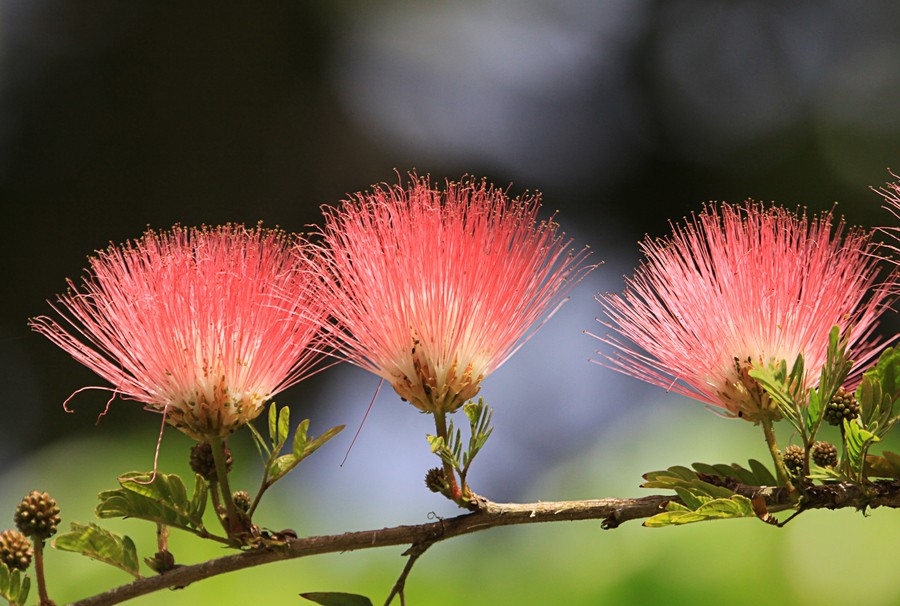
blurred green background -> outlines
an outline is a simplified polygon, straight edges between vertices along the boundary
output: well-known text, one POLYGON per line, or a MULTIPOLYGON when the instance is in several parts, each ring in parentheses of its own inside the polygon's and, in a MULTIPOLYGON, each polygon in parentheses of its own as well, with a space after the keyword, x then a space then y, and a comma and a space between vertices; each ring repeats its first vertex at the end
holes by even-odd
MULTIPOLYGON (((900 536, 895 510, 873 510, 867 516, 844 510, 807 512, 780 530, 756 520, 719 521, 665 529, 647 529, 632 521, 608 532, 594 521, 507 527, 435 544, 417 563, 406 588, 409 604, 693 604, 726 601, 731 604, 786 603, 815 606, 845 603, 888 605, 900 602, 894 550, 900 536)), ((641 496, 652 492, 636 488, 642 473, 669 464, 766 458, 761 432, 748 423, 728 422, 684 401, 638 419, 631 430, 597 444, 539 476, 522 497, 530 501, 605 496, 641 496)), ((310 591, 342 591, 366 594, 380 604, 403 567, 402 548, 387 548, 293 560, 208 579, 182 590, 161 592, 133 600, 137 604, 306 604, 296 595, 310 591)), ((17 503, 12 494, 24 494, 39 476, 60 503, 65 521, 91 521, 95 493, 114 486, 113 477, 131 467, 143 468, 153 430, 114 436, 70 438, 41 450, 5 475, 1 509, 11 511, 17 503)), ((303 463, 293 479, 272 488, 256 518, 272 529, 291 527, 303 534, 315 534, 328 527, 328 510, 336 508, 359 514, 384 495, 359 495, 354 502, 322 503, 314 485, 304 480, 305 473, 324 467, 339 476, 334 460, 343 455, 327 447, 303 463)), ((47 561, 50 595, 60 604, 129 581, 126 573, 71 553, 49 550, 47 561)), ((246 434, 232 438, 236 461, 233 486, 253 490, 260 462, 246 434)), ((170 547, 179 562, 189 563, 226 554, 227 550, 173 529, 170 547)), ((138 520, 110 521, 101 524, 135 539, 140 557, 155 552, 155 525, 138 520)), ((186 462, 190 440, 169 434, 160 468, 190 477, 186 462)), ((435 510, 445 517, 455 515, 438 496, 428 493, 435 510)), ((426 522, 426 508, 417 516, 407 516, 406 523, 426 522)), ((491 465, 489 446, 480 464, 491 465)), ((401 501, 405 494, 387 496, 401 501)))
MULTIPOLYGON (((80 276, 90 251, 177 223, 263 222, 297 232, 320 220, 318 207, 413 169, 440 179, 482 175, 515 193, 538 189, 564 229, 605 263, 576 289, 564 309, 484 385, 497 428, 471 477, 475 489, 498 502, 641 495, 640 474, 677 463, 742 461, 766 456, 759 428, 718 418, 692 403, 589 363, 600 344, 582 331, 602 332, 593 293, 618 290, 638 261, 637 239, 666 234, 669 222, 698 210, 704 201, 758 199, 818 211, 834 207, 853 224, 882 225, 892 220, 873 191, 900 169, 900 3, 880 0, 859 5, 832 0, 775 3, 758 0, 521 0, 265 2, 251 6, 92 0, 0 0, 0 195, 6 229, 0 245, 5 296, 0 298, 0 372, 6 394, 0 431, 0 517, 33 487, 54 493, 67 521, 90 521, 96 492, 114 486, 118 473, 151 467, 159 421, 130 402, 116 402, 97 425, 106 395, 87 392, 72 401, 76 414, 64 414, 60 403, 79 387, 99 384, 95 376, 25 326, 27 318, 48 312, 47 302, 80 276)), ((875 511, 867 518, 852 512, 811 512, 781 531, 749 520, 652 531, 631 522, 612 532, 589 522, 496 530, 436 546, 417 564, 408 589, 413 604, 782 603, 898 603, 894 552, 900 523, 892 511, 875 511)), ((423 473, 433 464, 424 439, 430 422, 383 389, 346 464, 339 466, 378 382, 359 369, 336 367, 278 397, 299 418, 310 417, 314 434, 342 422, 349 430, 302 465, 297 478, 279 486, 260 512, 268 526, 289 526, 306 535, 420 522, 456 512, 422 487, 423 473)), ((355 591, 381 600, 402 568, 401 548, 284 563, 146 597, 142 603, 298 603, 301 591, 355 591)), ((127 580, 123 574, 63 552, 48 555, 51 596, 61 603, 127 580)), ((170 430, 163 440, 161 470, 186 472, 188 442, 170 430)), ((223 553, 174 536, 178 560, 190 562, 223 553)), ((110 526, 134 536, 144 556, 152 552, 152 529, 133 521, 110 526)), ((235 439, 245 488, 252 488, 256 454, 235 439)), ((885 336, 898 333, 896 313, 882 323, 885 336)))

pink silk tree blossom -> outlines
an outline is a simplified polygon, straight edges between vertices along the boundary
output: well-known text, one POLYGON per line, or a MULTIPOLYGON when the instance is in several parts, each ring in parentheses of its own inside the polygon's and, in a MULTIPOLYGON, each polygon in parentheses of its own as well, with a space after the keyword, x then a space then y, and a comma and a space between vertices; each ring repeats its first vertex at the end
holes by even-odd
POLYGON ((303 243, 294 248, 283 233, 273 230, 232 225, 193 229, 178 227, 165 232, 148 231, 141 239, 102 251, 93 256, 80 288, 69 282, 70 289, 52 306, 58 317, 41 316, 30 321, 31 326, 112 385, 113 394, 143 403, 147 409, 165 414, 168 422, 196 440, 220 439, 257 416, 271 397, 307 376, 321 355, 313 345, 328 313, 317 291, 316 269, 303 243))
MULTIPOLYGON (((900 219, 900 183, 896 182, 889 182, 882 188, 872 188, 882 196, 887 204, 886 209, 891 212, 895 219, 900 219)), ((900 240, 900 227, 894 226, 882 228, 882 231, 890 236, 895 240, 900 240)), ((900 248, 895 244, 888 246, 895 254, 900 253, 900 248)), ((898 178, 894 173, 891 173, 891 177, 898 178)))
POLYGON ((482 380, 505 362, 536 329, 538 322, 552 313, 572 286, 594 267, 584 263, 588 250, 574 251, 554 222, 538 222, 539 196, 527 196, 511 200, 505 193, 481 181, 466 179, 437 190, 429 181, 412 175, 408 187, 383 185, 343 203, 339 208, 326 208, 322 242, 339 355, 388 381, 399 395, 420 410, 440 414, 452 412, 479 392, 482 380))
POLYGON ((878 259, 870 232, 847 229, 842 221, 834 225, 830 212, 812 219, 782 209, 749 202, 742 206, 708 207, 664 239, 647 238, 641 245, 645 258, 621 294, 597 296, 610 320, 604 323, 613 333, 600 339, 617 350, 603 364, 631 376, 696 399, 756 423, 763 414, 775 415, 773 402, 746 372, 753 367, 786 361, 789 368, 801 353, 804 359, 808 387, 815 386, 826 358, 829 331, 836 325, 849 339, 849 347, 856 362, 852 377, 882 349, 872 338, 879 316, 891 302, 890 288, 878 283, 878 259))

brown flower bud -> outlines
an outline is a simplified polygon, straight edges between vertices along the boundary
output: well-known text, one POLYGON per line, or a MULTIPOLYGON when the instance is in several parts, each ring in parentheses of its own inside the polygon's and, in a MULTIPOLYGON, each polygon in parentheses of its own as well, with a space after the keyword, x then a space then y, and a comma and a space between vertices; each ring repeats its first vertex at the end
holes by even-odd
POLYGON ((61 520, 59 515, 60 511, 55 500, 45 492, 33 491, 23 498, 16 510, 14 518, 16 526, 24 535, 40 540, 45 540, 54 535, 61 520))

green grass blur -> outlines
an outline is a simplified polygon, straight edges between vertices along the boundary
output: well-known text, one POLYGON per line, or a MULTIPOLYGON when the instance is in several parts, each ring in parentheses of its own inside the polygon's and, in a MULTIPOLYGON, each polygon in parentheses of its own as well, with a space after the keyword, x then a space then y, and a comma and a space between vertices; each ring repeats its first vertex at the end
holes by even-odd
MULTIPOLYGON (((895 510, 874 510, 867 516, 845 510, 807 512, 781 530, 754 520, 719 521, 664 529, 646 529, 634 521, 607 532, 595 521, 500 528, 437 544, 418 561, 407 587, 407 603, 419 605, 501 604, 728 604, 732 606, 782 603, 796 606, 849 603, 886 606, 900 603, 895 550, 900 541, 900 518, 895 510)), ((529 501, 650 495, 650 491, 638 488, 641 473, 675 464, 742 461, 752 457, 766 460, 761 431, 748 423, 722 420, 694 405, 675 401, 543 475, 529 490, 529 501)), ((159 592, 131 601, 135 605, 242 604, 304 604, 298 593, 310 591, 341 591, 366 594, 380 605, 404 565, 400 547, 293 560, 220 576, 180 590, 159 592)), ((88 437, 53 444, 1 478, 0 511, 12 512, 20 496, 33 488, 50 491, 62 507, 65 531, 69 521, 92 522, 96 492, 115 486, 115 476, 140 465, 153 453, 149 433, 109 436, 99 430, 88 437)), ((48 589, 52 598, 60 605, 127 582, 131 577, 111 567, 71 553, 47 550, 48 589)), ((322 505, 313 493, 299 494, 288 483, 269 493, 258 521, 272 528, 293 527, 310 536, 328 523, 323 515, 331 506, 366 508, 366 501, 322 505)), ((180 563, 192 563, 229 553, 225 549, 173 529, 170 546, 180 563)), ((155 552, 154 525, 138 520, 110 520, 101 525, 134 538, 141 558, 155 552)), ((160 469, 189 477, 187 454, 191 442, 174 432, 167 432, 160 469)), ((251 486, 250 474, 237 466, 239 483, 251 486)), ((256 470, 255 453, 248 451, 249 464, 249 470, 256 470)), ((478 464, 491 465, 488 450, 478 464)), ((410 524, 428 521, 424 512, 410 524)))

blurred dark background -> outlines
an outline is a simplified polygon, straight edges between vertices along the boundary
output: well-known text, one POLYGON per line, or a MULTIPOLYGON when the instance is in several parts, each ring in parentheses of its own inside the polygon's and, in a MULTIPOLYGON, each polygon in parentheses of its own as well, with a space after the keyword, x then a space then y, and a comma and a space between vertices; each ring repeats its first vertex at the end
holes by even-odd
POLYGON ((0 189, 4 209, 6 274, 0 330, 9 420, 0 427, 0 461, 5 462, 80 425, 93 425, 93 415, 60 415, 60 401, 94 377, 24 326, 27 318, 42 313, 68 277, 78 280, 90 251, 140 235, 146 226, 257 221, 295 231, 319 220, 318 206, 413 169, 440 178, 482 174, 515 192, 538 189, 580 243, 590 243, 608 281, 630 272, 637 257, 635 242, 645 233, 663 235, 667 221, 699 209, 703 201, 752 198, 819 209, 837 206, 853 223, 878 224, 889 221, 869 187, 890 179, 887 169, 900 167, 900 5, 893 1, 867 3, 865 11, 842 2, 803 1, 790 3, 614 0, 551 2, 269 2, 250 7, 132 1, 6 0, 0 6, 0 189))
MULTIPOLYGON (((541 190, 547 214, 556 209, 564 229, 606 263, 573 296, 571 325, 546 345, 527 346, 497 374, 495 395, 509 385, 517 402, 493 405, 513 430, 494 456, 505 462, 502 475, 484 472, 497 497, 516 498, 539 469, 597 441, 646 391, 585 360, 599 344, 580 332, 597 329, 592 291, 617 290, 638 259, 636 241, 646 233, 664 235, 668 224, 714 200, 737 202, 750 198, 818 210, 836 207, 852 224, 881 225, 891 220, 869 187, 882 185, 900 165, 900 4, 892 0, 858 4, 823 0, 793 2, 669 0, 466 1, 268 2, 242 6, 141 1, 3 0, 0 4, 0 193, 6 230, 2 239, 5 293, 0 316, 5 422, 0 425, 0 469, 8 468, 30 452, 76 433, 100 440, 126 428, 141 427, 144 459, 124 466, 149 465, 159 421, 130 402, 116 402, 98 429, 93 426, 106 398, 87 393, 75 401, 76 415, 63 414, 60 403, 76 389, 100 381, 26 326, 26 318, 48 312, 47 302, 80 276, 91 251, 173 224, 257 223, 298 231, 319 220, 319 206, 413 169, 440 179, 482 175, 514 192, 541 190), (534 387, 549 358, 561 366, 543 388, 534 387), (516 424, 513 409, 554 411, 516 424)), ((291 398, 307 402, 302 415, 357 426, 377 383, 348 368, 313 379, 291 398)), ((415 422, 415 414, 383 391, 375 409, 395 409, 415 422)), ((409 441, 427 457, 420 433, 409 441)), ((363 437, 377 441, 378 419, 363 437)), ((334 454, 340 460, 349 435, 334 454)))

